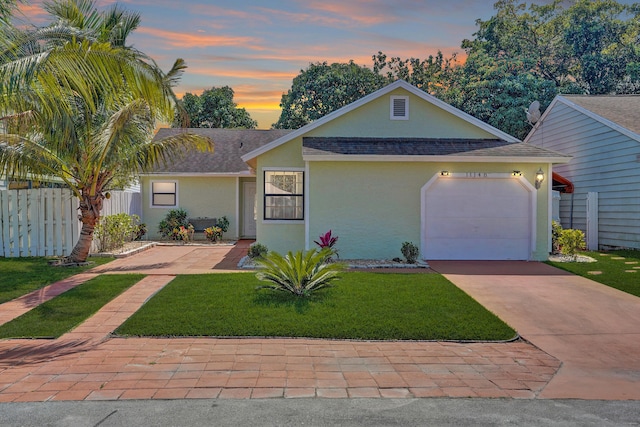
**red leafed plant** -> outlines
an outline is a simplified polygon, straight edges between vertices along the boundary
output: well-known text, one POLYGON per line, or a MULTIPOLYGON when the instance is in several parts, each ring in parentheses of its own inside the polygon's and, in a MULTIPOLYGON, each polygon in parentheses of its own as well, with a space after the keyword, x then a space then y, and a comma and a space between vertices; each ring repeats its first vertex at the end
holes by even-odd
POLYGON ((332 236, 332 231, 330 230, 324 234, 319 235, 319 241, 314 241, 321 249, 328 248, 332 249, 337 242, 338 238, 337 236, 332 236))

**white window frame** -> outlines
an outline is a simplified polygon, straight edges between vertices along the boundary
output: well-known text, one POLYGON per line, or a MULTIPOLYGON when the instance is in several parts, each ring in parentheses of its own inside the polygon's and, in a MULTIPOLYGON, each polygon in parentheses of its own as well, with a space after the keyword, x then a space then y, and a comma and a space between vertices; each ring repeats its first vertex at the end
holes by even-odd
MULTIPOLYGON (((177 180, 151 180, 150 183, 150 198, 149 200, 150 208, 167 209, 171 209, 179 207, 179 188, 177 180), (158 205, 154 204, 154 188, 153 189, 154 183, 173 183, 175 186, 175 205, 158 205)), ((161 194, 172 194, 170 193, 158 193, 161 194)))
POLYGON ((390 96, 390 120, 409 120, 409 96, 390 96), (394 115, 394 105, 396 100, 404 100, 405 102, 405 115, 403 116, 398 116, 394 115))
POLYGON ((261 193, 262 202, 261 217, 262 223, 269 224, 304 224, 307 213, 305 210, 307 203, 307 180, 305 168, 277 167, 268 167, 266 168, 262 168, 262 184, 261 193), (265 192, 266 180, 266 172, 301 172, 303 181, 302 194, 303 205, 302 214, 303 218, 299 219, 266 219, 266 201, 267 193, 265 192))

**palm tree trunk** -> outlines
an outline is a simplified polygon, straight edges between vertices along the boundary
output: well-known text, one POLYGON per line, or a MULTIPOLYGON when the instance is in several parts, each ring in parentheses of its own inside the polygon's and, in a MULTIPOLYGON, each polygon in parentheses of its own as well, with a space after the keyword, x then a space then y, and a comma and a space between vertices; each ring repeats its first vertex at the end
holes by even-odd
POLYGON ((88 196, 83 189, 79 209, 80 213, 79 218, 82 223, 82 227, 78 241, 69 256, 64 258, 63 263, 81 263, 87 260, 90 250, 92 242, 94 230, 99 220, 104 197, 100 191, 96 196, 88 196))

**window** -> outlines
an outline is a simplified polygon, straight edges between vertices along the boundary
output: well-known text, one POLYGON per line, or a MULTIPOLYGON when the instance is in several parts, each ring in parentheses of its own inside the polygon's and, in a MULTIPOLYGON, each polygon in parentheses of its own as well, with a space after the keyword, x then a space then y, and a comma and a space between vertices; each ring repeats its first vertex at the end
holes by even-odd
POLYGON ((264 171, 264 220, 304 220, 304 173, 301 171, 264 171))
POLYGON ((155 207, 173 207, 177 206, 177 184, 175 181, 171 182, 152 182, 151 185, 152 189, 151 193, 152 193, 151 205, 155 207))
POLYGON ((390 101, 390 120, 409 120, 409 96, 391 96, 390 101))

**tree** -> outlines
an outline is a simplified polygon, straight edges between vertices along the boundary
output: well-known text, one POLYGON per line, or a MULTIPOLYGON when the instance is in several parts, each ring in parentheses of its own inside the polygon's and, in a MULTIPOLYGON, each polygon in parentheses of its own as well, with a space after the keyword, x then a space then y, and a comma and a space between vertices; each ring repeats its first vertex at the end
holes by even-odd
POLYGON ((294 78, 291 89, 282 96, 280 106, 282 110, 280 118, 273 126, 274 128, 287 129, 296 129, 322 117, 327 114, 353 102, 382 87, 385 82, 385 78, 368 68, 360 66, 351 61, 347 63, 334 63, 329 66, 326 62, 310 64, 306 70, 301 70, 299 75, 294 78))
MULTIPOLYGON (((50 26, 24 32, 14 28, 5 28, 0 51, 0 106, 4 131, 0 136, 0 168, 11 178, 19 179, 30 176, 40 179, 59 177, 79 199, 79 216, 82 226, 80 237, 66 262, 84 262, 88 255, 94 230, 107 192, 118 179, 148 169, 157 162, 182 153, 187 146, 212 151, 213 143, 187 133, 161 141, 152 141, 153 132, 159 122, 171 123, 174 119, 176 98, 171 89, 186 66, 179 59, 166 75, 153 62, 140 53, 124 47, 124 39, 114 45, 104 39, 104 33, 95 31, 107 28, 109 13, 90 15, 103 22, 88 27, 74 27, 72 20, 59 20, 50 26)), ((78 0, 58 3, 87 15, 96 8, 83 9, 89 2, 78 0)))
POLYGON ((257 122, 251 118, 248 112, 243 108, 238 108, 236 103, 233 100, 234 92, 232 88, 226 86, 218 88, 214 87, 205 91, 199 96, 190 93, 186 93, 181 101, 182 106, 188 115, 190 122, 189 126, 197 128, 236 128, 255 129, 257 126, 257 122))
POLYGON ((531 64, 521 60, 515 59, 500 58, 496 59, 484 53, 478 52, 468 58, 464 66, 455 71, 456 77, 451 79, 452 84, 448 87, 446 101, 469 114, 509 134, 521 139, 525 137, 531 129, 531 125, 526 121, 526 110, 533 101, 538 100, 544 110, 558 93, 555 83, 531 72, 531 64))
POLYGON ((640 26, 640 7, 636 5, 624 5, 612 0, 575 0, 565 9, 566 3, 558 0, 545 5, 518 3, 514 0, 502 0, 495 3, 496 14, 486 21, 477 20, 478 29, 473 40, 464 40, 462 45, 470 56, 481 51, 493 57, 525 60, 531 63, 531 72, 554 82, 561 93, 578 93, 601 94, 614 92, 617 84, 627 79, 636 79, 632 72, 640 63, 637 42, 640 26))
POLYGON ((454 71, 459 65, 456 54, 449 58, 445 58, 440 50, 435 56, 431 55, 425 60, 418 58, 401 59, 400 57, 393 57, 387 60, 387 55, 380 51, 377 54, 372 56, 374 73, 383 74, 388 84, 400 78, 430 94, 443 99, 447 97, 447 91, 451 83, 454 71))

